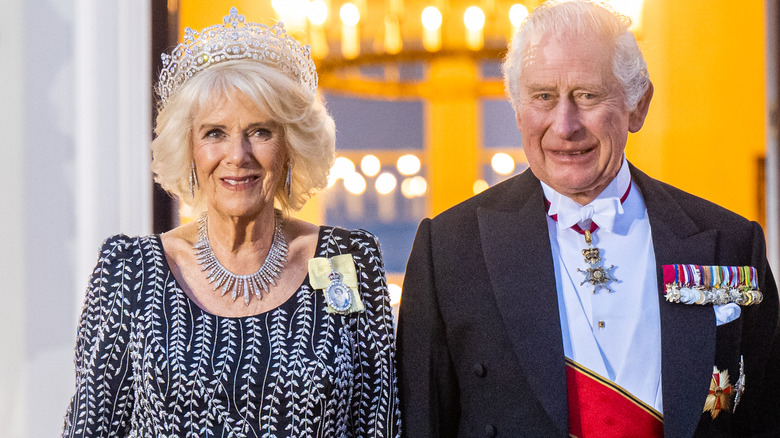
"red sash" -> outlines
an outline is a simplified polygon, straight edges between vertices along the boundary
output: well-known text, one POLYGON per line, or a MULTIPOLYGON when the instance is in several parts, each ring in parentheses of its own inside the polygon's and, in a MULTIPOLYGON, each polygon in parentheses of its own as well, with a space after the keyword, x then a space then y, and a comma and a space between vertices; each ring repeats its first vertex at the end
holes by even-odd
POLYGON ((571 360, 566 357, 569 421, 569 433, 571 437, 584 438, 663 437, 663 418, 661 414, 616 384, 571 360))

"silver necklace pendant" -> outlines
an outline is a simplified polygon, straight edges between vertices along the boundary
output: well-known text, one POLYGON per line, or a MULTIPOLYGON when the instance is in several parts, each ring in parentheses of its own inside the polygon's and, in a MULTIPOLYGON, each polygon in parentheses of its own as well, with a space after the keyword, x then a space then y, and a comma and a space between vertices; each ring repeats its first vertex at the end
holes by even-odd
POLYGON ((326 288, 325 293, 327 304, 336 311, 343 312, 347 311, 352 305, 352 290, 347 285, 343 283, 341 274, 335 271, 329 258, 328 260, 331 265, 331 271, 328 277, 331 282, 326 288))
POLYGON ((613 292, 608 286, 609 281, 618 281, 611 275, 611 270, 614 269, 614 264, 607 268, 603 266, 599 248, 592 247, 591 231, 585 230, 585 238, 588 248, 581 250, 586 262, 590 266, 584 270, 578 268, 578 271, 584 274, 585 278, 580 284, 581 286, 587 283, 591 284, 594 288, 593 293, 595 294, 601 288, 605 289, 609 292, 613 292))
POLYGON ((221 286, 221 296, 231 291, 231 297, 235 301, 239 295, 243 295, 245 304, 249 304, 251 292, 259 299, 262 299, 262 291, 268 292, 270 287, 276 285, 275 279, 279 276, 287 261, 288 246, 282 232, 282 224, 281 211, 275 210, 275 220, 274 233, 267 257, 260 268, 256 272, 246 275, 238 275, 231 272, 220 263, 213 251, 208 236, 208 230, 207 217, 205 213, 198 219, 199 237, 198 241, 193 247, 197 262, 202 267, 201 271, 207 271, 206 278, 216 291, 221 286))

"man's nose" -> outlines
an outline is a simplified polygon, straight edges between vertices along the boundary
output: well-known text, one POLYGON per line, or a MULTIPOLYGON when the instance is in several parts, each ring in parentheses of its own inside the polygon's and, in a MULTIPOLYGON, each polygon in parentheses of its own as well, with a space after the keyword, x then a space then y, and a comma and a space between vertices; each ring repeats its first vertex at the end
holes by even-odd
POLYGON ((579 131, 581 127, 579 108, 569 99, 561 99, 557 104, 554 110, 553 131, 557 135, 562 138, 569 138, 579 131))

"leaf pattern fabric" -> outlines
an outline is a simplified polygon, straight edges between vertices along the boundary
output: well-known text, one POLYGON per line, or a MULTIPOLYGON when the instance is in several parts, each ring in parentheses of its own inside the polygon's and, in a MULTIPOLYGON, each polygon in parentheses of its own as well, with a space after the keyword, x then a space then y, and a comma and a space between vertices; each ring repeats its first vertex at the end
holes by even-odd
POLYGON ((199 308, 181 289, 167 264, 159 236, 132 237, 115 235, 104 242, 88 289, 79 325, 75 353, 76 388, 65 418, 64 437, 400 437, 400 418, 396 384, 393 323, 380 248, 374 236, 363 230, 351 231, 321 226, 316 254, 319 258, 352 252, 358 274, 359 292, 366 311, 348 314, 327 313, 323 291, 312 289, 307 279, 290 299, 272 311, 249 317, 218 317, 199 308))

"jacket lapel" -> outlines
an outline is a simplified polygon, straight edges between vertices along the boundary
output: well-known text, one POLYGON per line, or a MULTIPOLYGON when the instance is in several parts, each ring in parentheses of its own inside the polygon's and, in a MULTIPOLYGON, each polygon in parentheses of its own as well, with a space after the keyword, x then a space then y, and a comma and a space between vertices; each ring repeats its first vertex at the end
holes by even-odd
POLYGON ((513 180, 503 204, 492 208, 481 208, 477 210, 482 247, 490 280, 506 329, 527 381, 533 392, 561 433, 565 434, 568 427, 568 413, 565 366, 553 264, 544 209, 543 191, 538 181, 529 170, 513 180))
POLYGON ((656 181, 631 166, 632 175, 644 197, 650 222, 656 261, 662 341, 662 388, 665 437, 693 436, 702 414, 703 405, 708 391, 715 357, 716 323, 712 306, 685 305, 667 302, 664 297, 663 265, 682 263, 708 265, 715 264, 715 253, 717 238, 717 230, 702 231, 684 211, 670 194, 671 188, 656 181))

